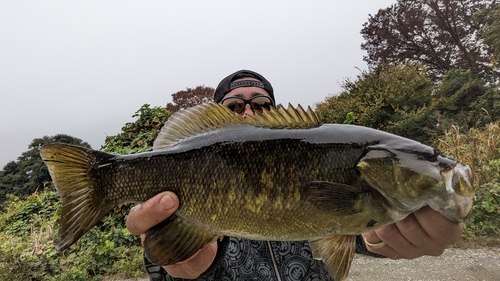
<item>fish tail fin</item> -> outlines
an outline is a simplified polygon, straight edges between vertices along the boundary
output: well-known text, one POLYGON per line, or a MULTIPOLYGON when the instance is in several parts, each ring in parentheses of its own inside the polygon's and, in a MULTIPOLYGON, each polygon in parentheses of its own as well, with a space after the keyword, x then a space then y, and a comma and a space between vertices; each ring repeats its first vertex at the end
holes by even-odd
POLYGON ((112 155, 102 152, 77 146, 59 143, 53 143, 42 146, 40 152, 42 159, 47 166, 55 186, 60 196, 62 207, 59 232, 55 242, 55 247, 57 251, 61 251, 69 247, 74 243, 97 223, 107 213, 114 207, 108 205, 102 204, 102 197, 99 193, 99 187, 93 174, 93 166, 107 158, 113 157, 112 155))

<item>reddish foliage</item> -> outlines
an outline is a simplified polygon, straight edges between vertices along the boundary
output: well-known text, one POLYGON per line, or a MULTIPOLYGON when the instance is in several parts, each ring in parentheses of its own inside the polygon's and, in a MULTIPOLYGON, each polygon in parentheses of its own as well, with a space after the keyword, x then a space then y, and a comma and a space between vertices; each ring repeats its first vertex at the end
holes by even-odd
POLYGON ((198 86, 195 88, 186 88, 186 90, 179 91, 173 94, 172 95, 172 103, 168 103, 166 106, 167 110, 173 113, 179 111, 201 104, 208 102, 213 100, 214 88, 202 86, 198 86))

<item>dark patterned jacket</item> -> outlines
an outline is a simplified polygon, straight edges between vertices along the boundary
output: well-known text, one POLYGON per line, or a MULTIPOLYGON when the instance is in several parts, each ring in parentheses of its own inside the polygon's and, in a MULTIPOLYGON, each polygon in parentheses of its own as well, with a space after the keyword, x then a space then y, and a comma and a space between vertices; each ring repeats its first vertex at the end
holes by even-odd
MULTIPOLYGON (((219 244, 218 252, 215 259, 210 268, 195 280, 222 280, 289 281, 301 280, 306 281, 322 281, 333 280, 333 278, 329 275, 323 262, 314 259, 311 250, 307 241, 262 241, 243 239, 231 237, 225 237, 219 244)), ((144 257, 145 265, 151 281, 179 281, 185 279, 174 278, 168 275, 162 267, 153 264, 144 257)), ((378 256, 367 251, 361 236, 357 236, 357 252, 369 255, 378 256)))

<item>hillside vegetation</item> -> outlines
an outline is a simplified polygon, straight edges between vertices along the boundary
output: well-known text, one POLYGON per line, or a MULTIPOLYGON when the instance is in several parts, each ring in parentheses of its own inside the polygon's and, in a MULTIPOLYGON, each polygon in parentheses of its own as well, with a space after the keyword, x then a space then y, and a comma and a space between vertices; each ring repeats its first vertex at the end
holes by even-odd
MULTIPOLYGON (((500 238, 500 52, 500 6, 496 0, 474 1, 433 1, 397 0, 396 3, 369 16, 361 31, 364 41, 361 47, 367 54, 364 58, 369 68, 353 80, 347 79, 342 84, 343 92, 328 97, 316 106, 316 111, 325 123, 355 124, 390 132, 428 144, 471 166, 475 177, 476 199, 462 239, 481 245, 499 244, 500 238)), ((54 250, 53 241, 57 233, 61 206, 47 169, 39 154, 41 145, 55 141, 90 147, 88 143, 70 136, 58 135, 51 137, 37 138, 17 160, 9 162, 0 173, 0 280, 100 280, 110 276, 127 278, 144 275, 140 239, 126 230, 124 220, 133 203, 115 209, 71 247, 59 253, 54 250)), ((181 110, 209 100, 214 88, 200 86, 173 93, 173 102, 164 107, 151 107, 146 103, 133 116, 137 120, 125 124, 120 134, 107 137, 102 150, 117 154, 128 154, 149 151, 158 133, 173 111, 181 110)))
MULTIPOLYGON (((6 211, 0 214, 0 280, 100 280, 106 276, 129 278, 143 275, 143 263, 139 237, 130 234, 126 228, 124 221, 132 204, 125 205, 114 210, 70 248, 60 253, 55 252, 53 241, 58 229, 58 220, 61 208, 57 192, 52 187, 40 192, 36 192, 24 199, 10 195, 3 206, 6 211)), ((500 218, 500 128, 498 123, 491 123, 480 129, 474 128, 462 133, 458 127, 451 127, 439 141, 439 148, 470 165, 474 172, 477 186, 476 191, 477 197, 462 239, 484 245, 498 244, 500 240, 500 232, 498 226, 500 218)), ((148 136, 146 143, 130 138, 132 132, 144 132, 144 126, 152 128, 157 127, 166 120, 163 109, 144 106, 139 112, 137 121, 126 125, 123 129, 123 133, 109 139, 107 149, 112 151, 114 143, 120 143, 121 148, 125 142, 130 151, 143 150, 151 145, 154 137, 148 136), (164 116, 163 120, 156 117, 157 115, 164 116)))

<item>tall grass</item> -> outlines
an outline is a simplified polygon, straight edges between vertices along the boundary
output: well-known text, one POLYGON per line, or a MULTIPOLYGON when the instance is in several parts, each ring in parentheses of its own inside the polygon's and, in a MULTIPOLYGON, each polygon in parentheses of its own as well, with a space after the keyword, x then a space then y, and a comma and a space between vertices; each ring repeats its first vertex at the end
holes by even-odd
POLYGON ((475 187, 475 201, 468 221, 464 233, 464 238, 470 240, 474 240, 483 244, 500 243, 500 127, 498 122, 489 124, 482 128, 473 128, 466 132, 462 132, 458 127, 452 126, 439 141, 438 146, 439 149, 453 156, 460 161, 469 165, 473 171, 475 187))
POLYGON ((490 182, 498 177, 498 171, 492 170, 490 163, 491 160, 500 159, 500 127, 498 122, 487 124, 484 129, 473 128, 466 132, 462 132, 459 127, 453 126, 445 132, 445 136, 439 139, 438 148, 462 162, 468 164, 474 172, 474 178, 477 186, 490 182))

